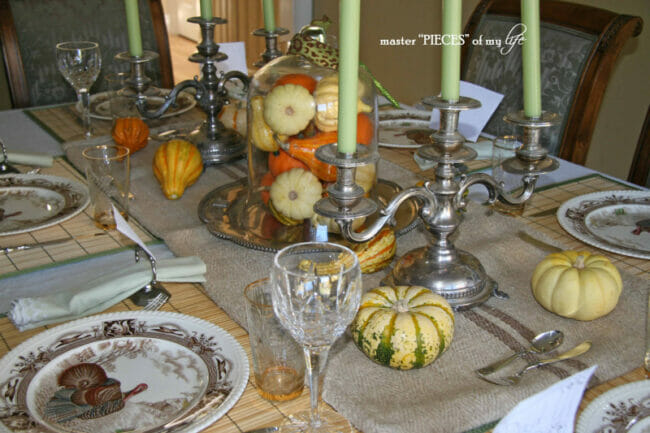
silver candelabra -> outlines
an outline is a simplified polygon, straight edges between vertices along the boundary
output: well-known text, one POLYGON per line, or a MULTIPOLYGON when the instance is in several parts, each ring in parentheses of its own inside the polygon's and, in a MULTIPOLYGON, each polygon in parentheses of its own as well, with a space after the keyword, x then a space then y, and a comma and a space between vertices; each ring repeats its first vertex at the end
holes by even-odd
POLYGON ((240 157, 246 152, 246 141, 238 132, 225 127, 218 117, 223 106, 229 103, 226 85, 229 81, 239 81, 243 87, 243 91, 247 91, 249 80, 248 76, 239 71, 222 72, 217 69, 216 64, 227 59, 227 55, 219 51, 219 45, 214 42, 214 29, 217 24, 225 24, 227 20, 217 17, 207 20, 197 17, 192 17, 187 21, 200 25, 202 41, 197 46, 198 52, 189 57, 189 61, 201 64, 202 77, 183 81, 176 85, 166 97, 164 102, 156 111, 147 111, 146 98, 151 80, 144 73, 144 63, 156 58, 158 54, 147 51, 140 57, 131 56, 126 53, 118 54, 117 58, 131 63, 131 73, 125 84, 135 93, 137 109, 144 118, 159 118, 175 103, 180 92, 188 88, 193 88, 197 91, 194 96, 198 104, 208 116, 199 129, 190 134, 189 139, 195 143, 200 150, 204 163, 208 165, 223 163, 240 157))
POLYGON ((434 107, 440 109, 440 129, 431 135, 431 143, 418 148, 418 156, 436 163, 435 181, 408 188, 399 193, 383 208, 379 210, 379 218, 363 232, 354 232, 351 223, 356 218, 373 214, 377 209, 375 202, 363 196, 363 189, 354 183, 355 167, 373 162, 378 158, 367 153, 364 148, 353 154, 336 153, 336 145, 322 146, 316 153, 317 158, 338 168, 336 183, 328 187, 329 196, 316 203, 315 212, 336 220, 345 239, 362 243, 374 237, 384 225, 393 221, 396 212, 404 201, 415 198, 419 201, 419 215, 428 231, 434 236, 430 245, 410 251, 398 260, 384 283, 394 285, 421 285, 443 296, 456 309, 469 308, 484 302, 491 296, 507 297, 487 274, 478 259, 468 252, 455 248, 449 237, 460 225, 461 217, 457 211, 466 207, 465 192, 474 184, 484 185, 489 195, 488 201, 491 205, 497 199, 514 206, 526 202, 532 195, 539 175, 557 169, 558 163, 540 144, 540 130, 557 122, 558 115, 544 112, 540 118, 529 118, 519 112, 506 115, 505 120, 523 127, 523 147, 504 163, 504 170, 522 175, 523 189, 517 194, 507 193, 504 185, 496 182, 493 177, 485 173, 457 176, 456 164, 474 159, 477 152, 464 145, 466 139, 457 131, 460 111, 481 107, 479 102, 462 96, 456 103, 437 98, 433 102, 434 107))
POLYGON ((278 37, 289 33, 288 29, 278 27, 271 31, 261 28, 254 31, 252 35, 263 37, 265 38, 265 42, 266 50, 261 55, 261 59, 253 65, 257 67, 261 67, 272 60, 283 55, 282 51, 278 47, 278 37))

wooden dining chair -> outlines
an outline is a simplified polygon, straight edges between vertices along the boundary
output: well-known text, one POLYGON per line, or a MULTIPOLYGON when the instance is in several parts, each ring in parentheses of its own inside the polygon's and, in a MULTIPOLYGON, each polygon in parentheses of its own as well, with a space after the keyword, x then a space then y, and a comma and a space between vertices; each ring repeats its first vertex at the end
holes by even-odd
MULTIPOLYGON (((540 13, 542 109, 560 114, 560 125, 543 132, 542 142, 552 154, 584 166, 602 100, 616 60, 627 39, 641 34, 643 22, 640 17, 619 14, 593 7, 554 0, 541 0, 540 13)), ((503 122, 503 116, 510 112, 523 109, 521 47, 516 43, 509 52, 510 47, 505 44, 507 36, 522 32, 515 27, 520 21, 520 0, 482 0, 475 9, 465 28, 465 33, 470 35, 469 42, 462 46, 462 79, 504 94, 503 101, 484 129, 488 134, 499 135, 512 133, 512 127, 503 122), (490 45, 488 41, 500 41, 502 46, 490 45), (480 39, 483 43, 475 45, 470 41, 480 39)))
POLYGON ((650 188, 650 107, 649 107, 644 121, 630 169, 627 181, 650 188))
MULTIPOLYGON (((110 72, 129 71, 129 65, 113 59, 117 53, 127 51, 128 47, 124 2, 113 0, 0 0, 0 42, 12 104, 14 108, 18 108, 74 101, 76 94, 57 69, 55 50, 56 43, 68 40, 91 40, 99 43, 102 59, 102 72, 92 89, 93 94, 106 89, 105 76, 110 72)), ((165 88, 173 88, 173 78, 169 45, 161 0, 139 0, 140 21, 143 49, 158 52, 159 56, 145 71, 155 85, 165 88)))

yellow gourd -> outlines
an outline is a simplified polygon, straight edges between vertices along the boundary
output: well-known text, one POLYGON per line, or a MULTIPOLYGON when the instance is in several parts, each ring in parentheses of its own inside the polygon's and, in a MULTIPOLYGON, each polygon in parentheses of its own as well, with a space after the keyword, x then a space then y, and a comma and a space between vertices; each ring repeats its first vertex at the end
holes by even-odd
POLYGON ((311 218, 314 213, 313 206, 322 197, 322 185, 316 176, 309 171, 298 168, 294 168, 279 175, 270 187, 270 201, 274 209, 281 214, 293 220, 302 220, 306 218, 311 218))
MULTIPOLYGON (((339 82, 338 75, 331 75, 320 79, 313 94, 316 105, 316 111, 314 119, 314 123, 319 130, 327 132, 338 130, 338 100, 339 82)), ((373 108, 366 104, 360 98, 358 99, 357 112, 370 112, 373 108)), ((358 86, 359 96, 363 93, 363 87, 360 82, 358 86)))
POLYGON ((171 140, 161 145, 155 152, 153 163, 153 173, 160 183, 163 192, 166 197, 171 200, 180 198, 183 194, 186 188, 196 182, 203 170, 203 163, 200 152, 194 144, 184 140, 171 140))
POLYGON ((307 89, 300 85, 292 84, 285 84, 273 88, 264 99, 264 119, 270 128, 275 132, 279 134, 294 135, 306 128, 314 116, 315 108, 314 98, 307 89))
POLYGON ((251 112, 250 139, 254 146, 263 151, 274 152, 278 150, 279 146, 273 136, 273 132, 264 119, 264 97, 259 95, 251 98, 250 102, 251 112))
POLYGON ((604 316, 613 310, 617 304, 622 288, 622 280, 616 267, 604 256, 592 254, 586 251, 573 251, 569 250, 549 255, 538 264, 532 275, 531 284, 534 297, 547 310, 564 317, 585 321, 592 320, 604 316))
POLYGON ((364 294, 357 314, 351 325, 353 339, 358 347, 371 359, 377 363, 401 370, 424 367, 437 359, 451 344, 454 332, 454 314, 448 302, 442 297, 423 287, 415 286, 399 286, 397 287, 378 287, 364 294))

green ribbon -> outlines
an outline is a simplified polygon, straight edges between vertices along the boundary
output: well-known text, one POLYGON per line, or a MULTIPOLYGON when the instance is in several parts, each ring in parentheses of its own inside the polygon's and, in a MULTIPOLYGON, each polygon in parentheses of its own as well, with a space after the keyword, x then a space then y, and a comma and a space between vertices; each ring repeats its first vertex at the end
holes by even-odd
MULTIPOLYGON (((326 43, 313 38, 312 36, 301 31, 293 36, 287 54, 299 55, 304 57, 317 65, 338 70, 339 56, 338 50, 326 43)), ((383 85, 377 80, 363 63, 360 63, 360 67, 368 73, 376 87, 383 96, 387 98, 394 107, 400 108, 399 104, 383 85)), ((312 22, 311 30, 316 27, 316 23, 321 23, 317 26, 325 29, 329 24, 329 20, 325 21, 325 16, 324 20, 312 22)))

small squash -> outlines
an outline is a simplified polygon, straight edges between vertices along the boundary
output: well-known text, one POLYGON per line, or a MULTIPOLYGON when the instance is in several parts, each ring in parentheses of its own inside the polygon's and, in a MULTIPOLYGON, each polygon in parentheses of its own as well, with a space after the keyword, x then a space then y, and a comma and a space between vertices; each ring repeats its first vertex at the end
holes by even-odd
POLYGON ((315 104, 313 96, 309 92, 309 91, 300 85, 292 84, 286 84, 273 88, 264 99, 264 119, 270 128, 275 132, 279 134, 294 135, 306 128, 314 116, 315 110, 315 104))
POLYGON ((315 90, 317 83, 316 79, 315 79, 309 75, 300 73, 294 73, 290 74, 286 74, 281 77, 274 83, 274 87, 279 85, 292 84, 300 85, 306 89, 311 93, 315 90))
POLYGON ((444 298, 423 287, 415 286, 399 286, 397 287, 378 287, 364 294, 357 314, 351 325, 353 339, 358 347, 371 359, 377 363, 401 370, 424 367, 437 359, 451 344, 454 332, 454 314, 450 305, 444 298))
POLYGON ((531 284, 534 297, 545 309, 564 317, 585 321, 594 320, 607 314, 615 308, 622 290, 622 279, 616 267, 604 256, 592 254, 586 251, 568 251, 550 254, 538 264, 532 275, 531 284))
POLYGON ((273 177, 276 177, 282 173, 290 170, 294 168, 301 168, 308 171, 308 167, 304 163, 297 159, 293 157, 288 153, 281 149, 274 152, 270 152, 268 156, 268 164, 269 170, 273 177))
MULTIPOLYGON (((314 119, 315 125, 322 131, 336 131, 338 128, 338 100, 339 82, 338 75, 331 75, 321 79, 318 83, 314 92, 314 98, 317 108, 314 119)), ((357 112, 371 112, 373 108, 366 104, 360 98, 358 99, 357 112)), ((363 91, 361 83, 359 83, 359 94, 361 95, 363 91)))
POLYGON ((149 129, 146 123, 141 119, 137 117, 129 117, 125 118, 117 118, 114 123, 112 130, 112 139, 118 144, 129 148, 131 154, 145 147, 149 137, 149 129))
POLYGON ((316 176, 310 172, 299 168, 294 168, 279 175, 270 187, 270 202, 275 210, 281 214, 293 220, 302 220, 307 218, 311 218, 314 213, 313 206, 322 197, 322 185, 316 176))
POLYGON ((272 152, 277 151, 279 148, 278 144, 273 136, 273 132, 264 119, 264 97, 259 95, 251 98, 250 103, 251 114, 250 135, 250 139, 254 146, 263 151, 272 152))
POLYGON ((153 163, 153 171, 155 176, 161 184, 162 190, 167 199, 173 200, 180 198, 183 194, 186 188, 193 184, 199 177, 203 169, 203 163, 200 152, 194 144, 184 140, 171 140, 159 146, 155 153, 153 163))
POLYGON ((225 127, 236 131, 246 138, 247 132, 247 112, 246 108, 242 107, 238 101, 234 101, 229 104, 224 106, 219 113, 217 117, 223 123, 225 127))
POLYGON ((393 229, 388 227, 384 227, 369 241, 358 244, 352 245, 351 248, 357 255, 362 273, 368 274, 376 272, 388 266, 394 257, 396 252, 396 238, 393 229))

